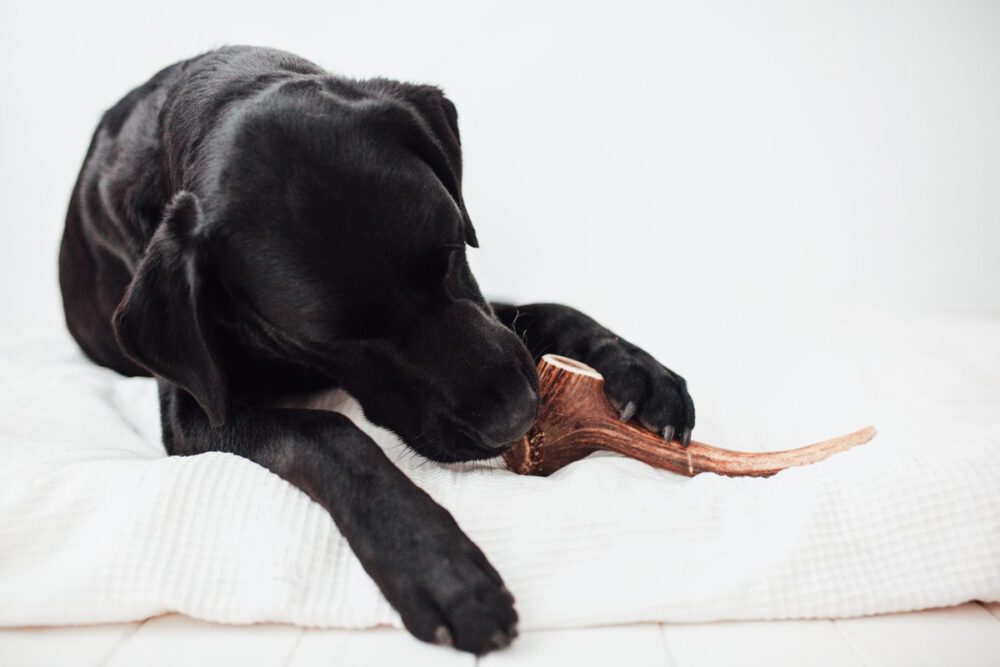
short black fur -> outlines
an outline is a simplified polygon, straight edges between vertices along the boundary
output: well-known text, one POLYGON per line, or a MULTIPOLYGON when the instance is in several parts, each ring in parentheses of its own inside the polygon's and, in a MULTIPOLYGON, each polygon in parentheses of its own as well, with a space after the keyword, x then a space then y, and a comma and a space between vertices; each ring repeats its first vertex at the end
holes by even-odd
POLYGON ((165 68, 106 112, 96 131, 71 198, 60 255, 60 278, 68 327, 90 359, 127 375, 153 375, 158 379, 164 444, 172 456, 222 450, 247 457, 290 481, 327 509, 366 569, 416 637, 479 653, 504 646, 515 636, 517 615, 501 577, 445 510, 405 477, 370 438, 340 414, 294 406, 305 395, 339 385, 357 397, 371 421, 397 432, 415 451, 438 462, 494 458, 525 432, 538 412, 538 381, 531 352, 554 352, 576 357, 603 372, 610 399, 629 417, 673 440, 689 441, 695 411, 683 380, 645 353, 572 308, 553 304, 517 306, 487 303, 468 267, 464 246, 478 243, 461 191, 462 169, 457 111, 438 88, 379 79, 361 81, 337 77, 292 54, 255 47, 226 47, 165 68))

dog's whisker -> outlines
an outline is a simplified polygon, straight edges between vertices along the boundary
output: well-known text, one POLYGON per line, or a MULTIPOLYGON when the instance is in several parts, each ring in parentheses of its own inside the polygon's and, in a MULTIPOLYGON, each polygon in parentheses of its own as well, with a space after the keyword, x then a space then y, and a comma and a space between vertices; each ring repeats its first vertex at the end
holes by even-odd
POLYGON ((533 358, 537 361, 553 347, 551 343, 540 345, 540 351, 537 352, 533 351, 531 353, 533 358))

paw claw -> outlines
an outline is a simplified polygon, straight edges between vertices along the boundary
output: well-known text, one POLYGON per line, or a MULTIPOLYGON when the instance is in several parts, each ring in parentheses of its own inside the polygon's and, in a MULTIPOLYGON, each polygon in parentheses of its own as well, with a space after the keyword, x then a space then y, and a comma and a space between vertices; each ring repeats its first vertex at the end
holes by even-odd
POLYGON ((440 625, 435 629, 434 638, 434 642, 439 645, 452 646, 453 644, 453 638, 448 628, 444 625, 440 625))
POLYGON ((690 428, 686 428, 683 432, 681 436, 681 443, 684 447, 688 447, 690 445, 691 437, 692 432, 690 428))
POLYGON ((501 631, 497 631, 492 635, 491 640, 492 646, 496 648, 503 648, 507 646, 511 643, 511 637, 507 634, 501 631))
POLYGON ((628 401, 625 405, 621 410, 620 415, 620 419, 622 422, 626 422, 630 420, 634 415, 637 407, 634 401, 628 401))
POLYGON ((669 425, 664 427, 662 431, 662 436, 665 441, 669 443, 674 439, 675 432, 675 428, 669 425))

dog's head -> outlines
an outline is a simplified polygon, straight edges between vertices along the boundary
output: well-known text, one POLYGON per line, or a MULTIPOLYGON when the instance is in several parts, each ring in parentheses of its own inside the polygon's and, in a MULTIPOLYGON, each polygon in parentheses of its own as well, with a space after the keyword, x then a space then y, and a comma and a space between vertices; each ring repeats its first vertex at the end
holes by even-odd
POLYGON ((527 430, 538 411, 538 382, 531 356, 518 338, 494 317, 467 264, 465 246, 478 244, 461 193, 461 156, 455 107, 437 88, 384 81, 357 82, 315 78, 288 84, 241 113, 220 130, 197 196, 188 190, 175 195, 115 316, 115 330, 123 349, 139 363, 193 395, 215 425, 226 422, 229 399, 242 391, 231 366, 267 359, 331 378, 358 398, 370 420, 396 432, 414 449, 434 460, 453 461, 495 457, 527 430))

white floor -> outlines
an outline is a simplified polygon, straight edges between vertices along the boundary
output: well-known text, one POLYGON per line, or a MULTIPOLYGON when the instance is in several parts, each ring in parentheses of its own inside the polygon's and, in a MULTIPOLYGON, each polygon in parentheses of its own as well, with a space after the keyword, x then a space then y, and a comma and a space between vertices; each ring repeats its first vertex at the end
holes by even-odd
MULTIPOLYGON (((1000 667, 1000 604, 970 603, 959 607, 855 619, 772 622, 738 622, 682 625, 654 624, 523 633, 512 648, 477 660, 482 667, 509 665, 650 665, 684 667, 731 665, 801 666, 845 665, 869 667, 957 667, 1000 667)), ((0 629, 0 665, 5 667, 64 666, 156 667, 161 666, 309 667, 327 665, 476 666, 476 657, 420 643, 399 630, 344 631, 309 630, 283 625, 223 626, 170 614, 140 623, 83 627, 0 629)))

